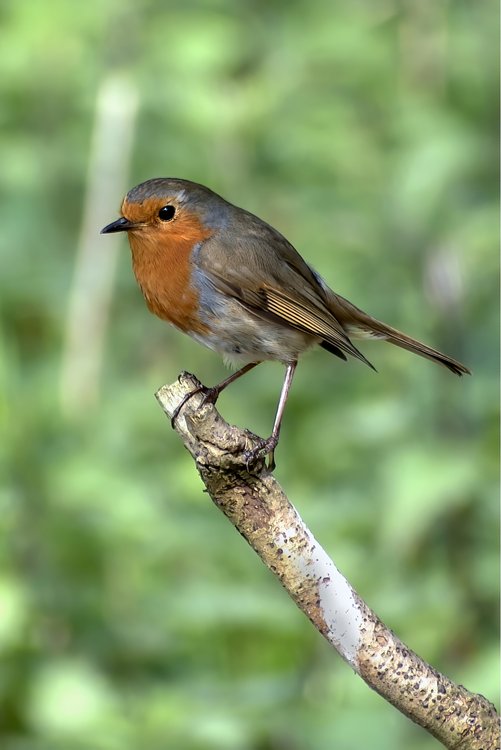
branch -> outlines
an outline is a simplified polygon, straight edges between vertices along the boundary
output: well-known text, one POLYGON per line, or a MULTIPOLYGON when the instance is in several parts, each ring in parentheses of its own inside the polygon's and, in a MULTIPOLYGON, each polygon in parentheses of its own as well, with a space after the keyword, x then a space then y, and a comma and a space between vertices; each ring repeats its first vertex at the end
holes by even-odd
MULTIPOLYGON (((212 405, 203 403, 203 394, 196 394, 185 404, 176 420, 175 428, 193 458, 202 479, 212 499, 280 581, 291 597, 318 630, 370 687, 449 748, 456 750, 495 750, 500 747, 499 719, 494 707, 483 696, 471 693, 435 670, 401 642, 369 608, 339 571, 327 554, 317 542, 262 461, 249 468, 243 454, 259 440, 255 435, 226 424, 212 405)), ((169 417, 186 394, 201 384, 194 376, 183 372, 176 383, 161 388, 155 396, 169 417)))

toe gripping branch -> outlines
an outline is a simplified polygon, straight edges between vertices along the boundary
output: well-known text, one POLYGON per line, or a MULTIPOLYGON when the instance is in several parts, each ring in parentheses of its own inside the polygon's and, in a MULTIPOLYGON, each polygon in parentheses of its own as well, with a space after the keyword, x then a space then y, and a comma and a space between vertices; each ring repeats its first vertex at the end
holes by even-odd
POLYGON ((164 386, 156 394, 157 399, 190 453, 200 466, 223 465, 229 469, 249 473, 260 472, 264 467, 268 470, 275 466, 273 459, 273 449, 276 443, 273 436, 266 440, 245 429, 241 429, 226 422, 216 410, 213 405, 220 391, 216 388, 205 387, 192 375, 186 372, 181 374, 177 382, 170 386, 164 386), (262 460, 271 455, 266 467, 262 460))
MULTIPOLYGON (((285 376, 277 409, 271 436, 265 439, 258 438, 253 447, 244 451, 244 458, 248 469, 260 459, 268 457, 268 470, 273 471, 276 467, 274 452, 279 440, 282 418, 295 371, 298 362, 292 362, 287 365, 285 376)), ((199 383, 190 391, 186 393, 179 403, 173 410, 171 416, 171 425, 174 429, 176 421, 182 409, 192 397, 202 392, 204 396, 201 406, 208 404, 216 404, 219 395, 226 387, 259 364, 258 362, 248 364, 234 373, 217 385, 212 387, 207 387, 199 383)), ((246 433, 253 438, 251 433, 246 433)))

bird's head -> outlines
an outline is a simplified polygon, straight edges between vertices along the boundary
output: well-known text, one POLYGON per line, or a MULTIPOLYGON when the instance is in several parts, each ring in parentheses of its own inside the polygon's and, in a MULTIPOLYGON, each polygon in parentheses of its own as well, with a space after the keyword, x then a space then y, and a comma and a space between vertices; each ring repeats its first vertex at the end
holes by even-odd
POLYGON ((172 178, 154 178, 140 184, 130 190, 122 202, 120 218, 104 227, 100 233, 128 232, 132 246, 136 242, 169 242, 193 240, 198 241, 213 234, 214 230, 223 227, 227 221, 228 212, 232 207, 222 198, 207 188, 190 181, 172 178))

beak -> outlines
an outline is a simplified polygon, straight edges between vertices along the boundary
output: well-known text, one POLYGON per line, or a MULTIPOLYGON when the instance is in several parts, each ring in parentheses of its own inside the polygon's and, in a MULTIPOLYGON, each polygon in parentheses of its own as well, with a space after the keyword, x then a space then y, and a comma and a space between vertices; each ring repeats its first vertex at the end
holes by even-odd
POLYGON ((102 229, 100 233, 105 234, 126 231, 133 228, 133 223, 123 217, 122 217, 109 224, 102 229))

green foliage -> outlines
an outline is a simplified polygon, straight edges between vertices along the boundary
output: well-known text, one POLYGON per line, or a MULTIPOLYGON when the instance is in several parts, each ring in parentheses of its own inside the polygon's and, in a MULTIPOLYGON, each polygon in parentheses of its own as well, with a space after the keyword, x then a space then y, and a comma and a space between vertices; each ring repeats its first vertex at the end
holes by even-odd
MULTIPOLYGON (((337 290, 372 313, 462 359, 475 373, 461 380, 402 351, 371 343, 362 348, 380 372, 377 376, 355 362, 346 365, 320 351, 303 359, 293 388, 278 452, 278 477, 316 535, 361 594, 409 645, 454 679, 495 700, 497 688, 497 326, 497 84, 494 76, 498 26, 494 3, 443 0, 330 2, 326 0, 174 2, 3 0, 0 50, 2 113, 0 329, 0 526, 3 543, 0 549, 0 731, 4 750, 224 749, 431 748, 437 744, 369 691, 331 651, 207 498, 191 464, 151 394, 185 367, 210 384, 225 376, 219 359, 149 316, 133 280, 124 242, 109 317, 97 400, 66 412, 60 394, 66 323, 88 175, 96 99, 102 82, 116 73, 139 93, 139 111, 127 186, 153 176, 179 176, 203 182, 277 226, 337 290)), ((280 367, 267 363, 225 392, 219 407, 228 420, 268 435, 282 374, 280 367)), ((115 218, 121 195, 108 195, 108 222, 115 218)), ((109 246, 95 225, 95 242, 104 258, 109 246)), ((83 327, 82 341, 96 333, 83 327)))

